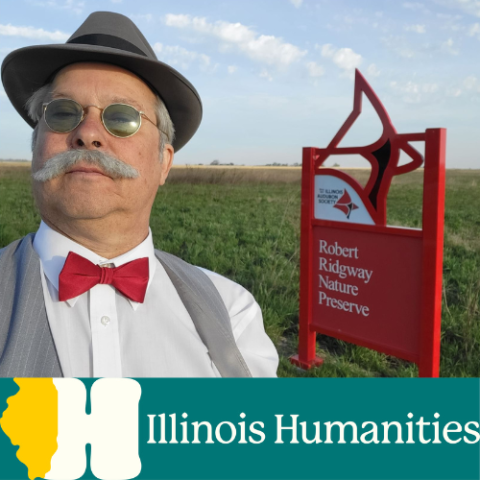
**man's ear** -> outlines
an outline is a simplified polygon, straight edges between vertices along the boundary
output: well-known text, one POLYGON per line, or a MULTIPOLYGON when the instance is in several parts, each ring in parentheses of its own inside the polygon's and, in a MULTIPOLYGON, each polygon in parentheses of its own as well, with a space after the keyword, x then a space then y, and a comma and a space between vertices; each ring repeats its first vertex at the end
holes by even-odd
POLYGON ((174 154, 174 150, 171 144, 166 144, 163 151, 163 157, 161 165, 161 175, 159 184, 160 186, 164 185, 169 173, 173 163, 174 154))

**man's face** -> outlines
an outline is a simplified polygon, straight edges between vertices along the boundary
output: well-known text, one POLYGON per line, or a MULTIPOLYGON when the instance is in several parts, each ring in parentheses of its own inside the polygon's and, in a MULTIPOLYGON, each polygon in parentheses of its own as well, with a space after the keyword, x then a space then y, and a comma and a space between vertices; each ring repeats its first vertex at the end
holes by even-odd
MULTIPOLYGON (((86 111, 85 118, 76 129, 68 133, 57 133, 50 130, 42 118, 39 123, 37 140, 33 153, 32 173, 40 169, 45 161, 58 154, 72 149, 101 151, 114 157, 135 168, 139 174, 137 178, 132 179, 118 178, 114 179, 95 170, 90 164, 81 162, 69 171, 45 182, 33 181, 33 190, 42 218, 59 227, 58 223, 64 221, 98 219, 109 217, 124 221, 148 222, 152 205, 159 185, 163 185, 170 169, 173 158, 173 148, 168 145, 164 151, 163 162, 160 161, 160 132, 153 124, 143 118, 141 127, 137 133, 127 138, 118 138, 107 132, 101 121, 101 110, 90 106, 86 111)), ((86 63, 77 63, 62 69, 54 79, 52 98, 71 98, 84 107, 94 105, 103 108, 113 103, 128 104, 143 112, 156 124, 155 108, 156 97, 143 81, 133 74, 121 68, 106 64, 86 63)))

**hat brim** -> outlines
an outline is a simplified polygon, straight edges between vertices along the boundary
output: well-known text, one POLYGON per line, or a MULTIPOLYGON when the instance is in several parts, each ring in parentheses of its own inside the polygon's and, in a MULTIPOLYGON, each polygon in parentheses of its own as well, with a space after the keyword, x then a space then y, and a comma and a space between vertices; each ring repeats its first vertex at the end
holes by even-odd
POLYGON ((158 93, 165 104, 174 125, 176 133, 173 146, 176 151, 180 150, 190 139, 197 130, 202 118, 202 105, 199 95, 193 86, 176 70, 164 63, 136 54, 113 48, 92 45, 68 44, 40 45, 22 48, 10 53, 5 59, 2 65, 1 76, 5 91, 14 107, 22 117, 30 126, 35 127, 35 123, 28 115, 25 105, 32 94, 48 82, 52 75, 59 70, 73 63, 84 62, 98 62, 112 64, 130 71, 141 78, 158 93))

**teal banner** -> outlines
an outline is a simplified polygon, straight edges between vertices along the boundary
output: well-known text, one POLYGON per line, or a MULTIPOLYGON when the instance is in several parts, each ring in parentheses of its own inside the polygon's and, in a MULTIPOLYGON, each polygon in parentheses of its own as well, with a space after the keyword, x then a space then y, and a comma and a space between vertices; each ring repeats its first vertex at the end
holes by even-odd
POLYGON ((0 379, 0 430, 1 479, 52 478, 225 479, 478 479, 480 435, 479 418, 479 379, 288 379, 0 379))

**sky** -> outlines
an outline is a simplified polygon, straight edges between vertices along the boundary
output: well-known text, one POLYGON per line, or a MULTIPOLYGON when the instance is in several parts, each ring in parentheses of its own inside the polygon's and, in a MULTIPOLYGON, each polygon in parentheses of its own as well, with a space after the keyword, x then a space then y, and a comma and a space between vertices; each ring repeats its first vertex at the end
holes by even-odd
MULTIPOLYGON (((64 43, 92 11, 105 10, 121 13, 131 18, 147 38, 160 60, 174 67, 194 85, 202 98, 204 113, 202 124, 194 137, 175 157, 176 164, 209 164, 213 161, 243 165, 286 164, 301 163, 302 147, 326 147, 352 109, 355 67, 360 70, 381 100, 399 133, 423 132, 426 128, 447 128, 447 168, 480 168, 480 0, 436 0, 414 1, 386 0, 8 0, 0 2, 0 60, 17 48, 38 44, 64 43)), ((31 129, 12 108, 4 90, 0 86, 0 159, 31 159, 30 143, 31 129)), ((365 98, 363 112, 341 146, 366 145, 379 138, 382 125, 365 98)), ((352 156, 334 159, 343 166, 369 166, 361 157, 352 156)))

